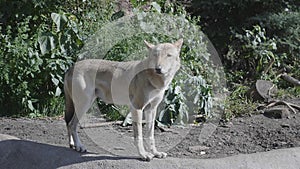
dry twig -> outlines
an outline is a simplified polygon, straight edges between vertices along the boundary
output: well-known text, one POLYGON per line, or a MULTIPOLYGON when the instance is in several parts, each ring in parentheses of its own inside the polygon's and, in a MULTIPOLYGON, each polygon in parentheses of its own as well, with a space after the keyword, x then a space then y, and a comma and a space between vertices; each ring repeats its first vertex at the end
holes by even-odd
POLYGON ((299 110, 300 112, 300 106, 297 105, 289 102, 278 100, 273 100, 269 102, 265 105, 261 107, 263 107, 263 108, 267 109, 274 106, 279 105, 286 105, 290 110, 291 108, 292 112, 296 114, 297 113, 295 109, 299 110))

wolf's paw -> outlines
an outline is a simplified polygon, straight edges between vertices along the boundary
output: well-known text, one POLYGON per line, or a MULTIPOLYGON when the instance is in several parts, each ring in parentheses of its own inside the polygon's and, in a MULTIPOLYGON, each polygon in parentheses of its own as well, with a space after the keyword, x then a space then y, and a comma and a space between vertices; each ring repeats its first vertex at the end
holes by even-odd
POLYGON ((69 147, 72 149, 74 149, 75 145, 74 147, 74 144, 69 144, 69 147))
POLYGON ((154 155, 152 153, 146 152, 141 154, 140 155, 142 159, 142 160, 147 161, 151 161, 154 157, 154 155))
POLYGON ((77 151, 78 152, 82 152, 83 153, 87 152, 87 149, 82 145, 78 145, 76 146, 72 144, 70 144, 70 148, 71 148, 77 151))
POLYGON ((83 153, 86 153, 87 151, 87 149, 83 147, 76 147, 76 151, 83 153))
POLYGON ((167 153, 163 152, 157 152, 159 151, 155 152, 154 151, 154 156, 157 158, 166 158, 167 157, 167 153))

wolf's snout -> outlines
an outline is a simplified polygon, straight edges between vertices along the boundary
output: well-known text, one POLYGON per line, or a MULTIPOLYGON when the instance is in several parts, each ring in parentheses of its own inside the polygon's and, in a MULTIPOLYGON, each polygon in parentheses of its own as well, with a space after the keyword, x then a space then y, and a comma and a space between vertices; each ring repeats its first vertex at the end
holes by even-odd
POLYGON ((162 70, 161 66, 159 66, 155 68, 156 73, 161 74, 162 74, 162 70))

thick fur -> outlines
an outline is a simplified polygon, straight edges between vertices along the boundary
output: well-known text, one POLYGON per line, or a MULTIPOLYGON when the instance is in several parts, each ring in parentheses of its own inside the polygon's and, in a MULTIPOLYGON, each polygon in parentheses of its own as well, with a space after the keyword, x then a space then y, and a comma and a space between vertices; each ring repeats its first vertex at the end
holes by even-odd
POLYGON ((98 59, 89 59, 77 62, 65 75, 64 84, 64 89, 66 101, 65 121, 67 125, 70 147, 84 153, 86 149, 80 141, 76 131, 78 122, 82 115, 88 111, 94 101, 97 97, 107 103, 111 103, 121 105, 129 105, 133 119, 133 125, 135 144, 142 159, 149 161, 154 157, 163 158, 167 156, 166 153, 157 151, 154 138, 154 124, 157 108, 163 97, 165 91, 180 67, 180 60, 179 55, 183 40, 181 39, 174 43, 164 43, 156 45, 151 44, 145 41, 145 43, 149 51, 147 58, 141 61, 121 62, 117 62, 98 59), (146 123, 146 130, 144 140, 142 134, 142 122, 143 112, 145 113, 146 123))

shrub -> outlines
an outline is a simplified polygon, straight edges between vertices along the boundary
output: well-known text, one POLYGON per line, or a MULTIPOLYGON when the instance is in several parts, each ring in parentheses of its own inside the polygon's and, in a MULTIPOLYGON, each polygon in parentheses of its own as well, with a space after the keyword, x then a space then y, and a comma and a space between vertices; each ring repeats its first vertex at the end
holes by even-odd
MULTIPOLYGON (((229 80, 230 81, 233 92, 240 92, 239 90, 235 90, 237 84, 249 86, 258 79, 262 79, 269 80, 276 84, 279 88, 280 93, 278 96, 283 97, 282 95, 290 96, 292 92, 295 98, 299 95, 299 89, 295 87, 283 80, 279 76, 282 72, 286 72, 298 79, 300 78, 299 63, 300 65, 299 46, 299 18, 300 16, 298 11, 291 11, 287 8, 286 10, 278 13, 270 13, 264 16, 256 17, 254 20, 262 26, 257 25, 251 30, 244 30, 243 33, 238 33, 233 30, 233 36, 230 42, 228 53, 225 58, 229 80)), ((230 96, 227 102, 228 111, 227 116, 236 116, 240 114, 239 112, 244 112, 238 105, 253 105, 253 103, 245 98, 243 100, 230 96)))
POLYGON ((64 110, 64 105, 62 92, 63 76, 66 69, 77 59, 76 55, 83 44, 83 40, 91 32, 109 19, 112 10, 110 3, 94 1, 79 4, 74 0, 69 0, 62 2, 54 0, 30 1, 7 1, 5 0, 0 3, 1 10, 0 29, 0 71, 3 72, 0 76, 0 107, 2 110, 1 115, 29 116, 34 117, 44 115, 55 115, 62 114, 64 110), (80 11, 80 7, 86 11, 80 11), (104 6, 101 2, 106 3, 104 6))
POLYGON ((276 40, 266 37, 266 33, 264 29, 257 25, 258 26, 254 26, 252 30, 245 30, 243 34, 236 33, 233 41, 236 42, 230 46, 228 54, 226 56, 227 61, 228 59, 227 65, 228 69, 230 67, 229 71, 233 78, 230 81, 241 83, 247 81, 252 81, 258 79, 269 79, 275 75, 272 69, 273 66, 277 67, 280 66, 280 58, 273 53, 277 50, 276 40))
MULTIPOLYGON (((300 25, 299 21, 300 15, 300 9, 297 11, 286 11, 278 13, 268 15, 265 19, 262 19, 262 25, 266 27, 269 36, 275 39, 277 43, 278 49, 275 53, 280 57, 281 55, 281 68, 283 68, 296 78, 300 78, 300 52, 299 54, 300 48, 300 28, 299 30, 300 25)), ((287 84, 281 84, 287 87, 287 84)))
POLYGON ((204 33, 207 34, 210 39, 222 55, 227 53, 227 45, 231 43, 230 38, 232 35, 231 30, 240 31, 243 29, 251 29, 253 25, 258 25, 260 21, 259 20, 271 14, 279 13, 287 9, 291 11, 299 10, 300 1, 296 0, 291 0, 287 1, 283 0, 255 0, 257 1, 250 0, 246 0, 242 1, 238 0, 217 0, 213 1, 209 0, 192 0, 187 9, 192 15, 197 16, 201 16, 201 22, 199 23, 203 28, 204 33))
POLYGON ((235 117, 238 117, 246 115, 253 114, 258 105, 258 103, 246 97, 248 91, 250 88, 251 87, 241 85, 237 85, 239 86, 235 86, 232 90, 232 92, 230 95, 226 100, 225 105, 225 111, 222 118, 223 119, 227 121, 235 117))
POLYGON ((28 16, 17 24, 17 30, 13 30, 10 26, 6 27, 6 34, 2 34, 0 62, 2 74, 0 78, 1 80, 1 93, 0 104, 5 114, 27 115, 31 113, 31 116, 37 116, 41 114, 56 114, 57 107, 60 107, 59 112, 62 106, 59 97, 62 91, 61 91, 63 79, 62 76, 65 70, 73 61, 71 56, 75 54, 76 48, 79 48, 82 44, 80 39, 76 31, 75 22, 69 19, 71 15, 52 13, 53 24, 50 28, 45 24, 41 24, 35 29, 36 33, 31 35, 32 31, 28 25, 36 20, 36 17, 28 16), (17 31, 16 35, 12 32, 17 31), (53 104, 55 103, 60 105, 53 104))

